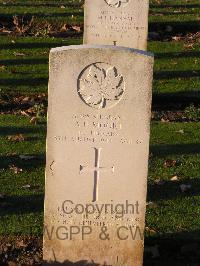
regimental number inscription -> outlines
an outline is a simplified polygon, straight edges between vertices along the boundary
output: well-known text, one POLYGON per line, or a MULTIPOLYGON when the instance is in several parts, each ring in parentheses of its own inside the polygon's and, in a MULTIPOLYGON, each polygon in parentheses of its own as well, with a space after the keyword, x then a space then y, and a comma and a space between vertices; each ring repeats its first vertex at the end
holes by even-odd
POLYGON ((125 84, 123 76, 120 73, 119 74, 117 68, 106 63, 95 63, 88 66, 83 70, 79 76, 78 81, 78 93, 80 97, 85 103, 91 107, 98 109, 106 108, 110 108, 114 106, 122 99, 125 89, 125 84))
POLYGON ((122 7, 129 3, 130 0, 105 0, 105 1, 109 6, 114 7, 122 7))

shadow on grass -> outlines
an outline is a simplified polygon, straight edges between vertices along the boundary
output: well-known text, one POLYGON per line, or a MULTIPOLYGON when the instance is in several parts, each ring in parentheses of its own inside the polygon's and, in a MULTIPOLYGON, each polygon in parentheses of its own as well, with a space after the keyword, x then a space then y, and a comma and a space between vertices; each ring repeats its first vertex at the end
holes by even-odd
MULTIPOLYGON (((157 21, 155 22, 150 22, 149 25, 149 30, 152 31, 158 31, 162 32, 165 31, 167 26, 171 26, 173 30, 172 31, 169 35, 173 35, 177 33, 183 34, 187 33, 198 32, 200 29, 200 25, 198 21, 167 21, 161 22, 157 21)), ((176 16, 178 16, 177 13, 176 16)))
POLYGON ((159 8, 157 9, 165 8, 163 9, 168 8, 188 8, 186 9, 193 8, 200 8, 200 4, 174 4, 176 5, 172 4, 173 5, 168 4, 164 4, 158 5, 150 4, 150 8, 159 8))
POLYGON ((176 12, 178 13, 171 11, 172 12, 168 11, 162 11, 164 10, 158 11, 154 10, 150 10, 150 15, 153 16, 158 15, 156 14, 161 14, 165 16, 168 15, 166 16, 177 15, 196 15, 197 17, 198 13, 194 11, 189 11, 183 12, 185 11, 180 12, 176 12))
MULTIPOLYGON (((200 195, 200 179, 196 178, 193 179, 185 179, 181 181, 173 181, 175 182, 170 181, 166 181, 163 185, 153 184, 148 184, 148 188, 147 199, 149 201, 153 201, 158 202, 159 200, 163 200, 170 199, 168 200, 175 199, 181 199, 193 197, 195 198, 191 199, 193 206, 194 207, 198 208, 200 201, 199 197, 195 197, 200 195), (181 192, 180 187, 181 184, 187 184, 191 185, 191 189, 186 192, 185 193, 181 192)), ((192 214, 196 215, 195 212, 192 214)))
POLYGON ((37 78, 21 78, 17 79, 13 78, 3 79, 0 80, 0 86, 22 86, 20 85, 25 86, 32 86, 47 85, 48 83, 48 78, 45 78, 39 77, 37 78))
MULTIPOLYGON (((48 13, 48 10, 47 13, 41 12, 36 13, 32 12, 31 13, 27 12, 26 14, 19 12, 15 12, 15 16, 16 15, 20 17, 24 17, 24 19, 27 19, 32 17, 33 15, 36 18, 47 18, 52 17, 50 18, 55 18, 59 17, 60 18, 62 17, 67 19, 67 17, 71 17, 72 15, 76 17, 83 17, 83 11, 73 11, 73 10, 70 12, 53 13, 53 11, 52 9, 52 13, 48 13)), ((13 20, 13 19, 12 15, 8 14, 0 13, 0 16, 2 20, 6 19, 13 20)))
POLYGON ((4 65, 8 66, 13 65, 35 65, 44 64, 48 64, 48 58, 28 58, 26 59, 12 59, 0 60, 0 65, 4 65))
POLYGON ((155 54, 155 58, 159 59, 163 59, 167 58, 165 59, 172 58, 172 59, 179 58, 187 58, 198 57, 196 58, 200 57, 200 51, 189 51, 187 52, 179 52, 159 53, 155 54))
MULTIPOLYGON (((198 266, 200 259, 200 230, 189 232, 183 232, 171 234, 166 234, 159 237, 151 237, 145 238, 145 243, 144 262, 143 266, 170 266, 168 265, 177 266, 198 266), (158 251, 158 257, 153 257, 151 251, 149 253, 150 247, 156 248, 158 251)), ((155 256, 155 251, 154 254, 155 256)))
MULTIPOLYGON (((0 4, 5 7, 16 7, 20 6, 20 7, 24 6, 25 7, 29 6, 34 7, 60 7, 59 3, 49 3, 51 2, 45 3, 25 3, 21 3, 23 2, 16 4, 18 3, 11 2, 7 2, 6 5, 4 5, 0 4)), ((185 3, 187 4, 162 4, 160 5, 150 4, 150 8, 160 8, 158 9, 165 8, 188 8, 186 9, 193 8, 200 8, 200 5, 198 4, 191 4, 185 3)), ((76 2, 71 3, 67 2, 69 3, 65 3, 66 10, 67 8, 68 7, 76 7, 81 8, 81 4, 79 3, 74 3, 76 2)), ((81 2, 80 0, 79 2, 81 2)), ((82 2, 83 4, 83 1, 82 2)))
MULTIPOLYGON (((44 195, 40 194, 38 195, 33 195, 13 196, 6 196, 5 199, 0 199, 0 211, 1 223, 4 220, 2 220, 4 216, 8 215, 14 215, 12 214, 19 215, 29 213, 37 213, 43 211, 43 209, 44 195)), ((5 226, 6 226, 6 220, 5 222, 5 226)), ((35 189, 38 189, 37 186, 35 189)), ((34 187, 32 188, 33 190, 34 188, 34 187)))
POLYGON ((73 40, 66 39, 66 40, 64 43, 62 40, 59 42, 42 42, 22 43, 19 42, 14 44, 10 43, 2 44, 0 44, 0 49, 6 49, 10 50, 15 49, 34 49, 39 48, 43 49, 48 48, 53 48, 65 45, 69 45, 81 43, 81 40, 78 39, 78 42, 77 39, 73 40))
POLYGON ((184 109, 191 104, 198 105, 200 101, 200 91, 193 91, 188 89, 188 91, 179 92, 175 92, 163 93, 162 92, 158 93, 153 92, 153 100, 152 104, 153 106, 153 110, 182 110, 184 109))
MULTIPOLYGON (((38 2, 40 3, 35 2, 27 3, 19 2, 21 3, 7 2, 5 3, 7 4, 0 4, 0 6, 7 7, 30 7, 28 6, 33 7, 56 7, 61 8, 59 7, 63 4, 62 3, 58 4, 60 3, 54 3, 48 2, 46 3, 42 3, 38 2)), ((70 7, 74 8, 76 7, 81 8, 81 3, 80 5, 81 1, 79 1, 80 3, 69 3, 69 2, 64 4, 65 8, 70 7)), ((82 2, 83 4, 83 1, 82 2)))
MULTIPOLYGON (((38 132, 42 132, 44 135, 46 131, 46 123, 44 124, 40 124, 36 127, 29 127, 23 126, 19 127, 7 126, 0 126, 0 136, 16 135, 19 134, 37 134, 38 132), (39 129, 38 127, 39 125, 39 129)), ((26 140, 29 141, 29 139, 26 140)))
POLYGON ((174 71, 155 71, 154 74, 154 79, 158 80, 165 79, 178 78, 182 78, 199 77, 200 75, 200 70, 192 70, 178 71, 172 70, 174 71))
MULTIPOLYGON (((193 143, 189 144, 177 144, 169 145, 171 144, 166 145, 162 144, 156 145, 151 145, 150 148, 150 152, 152 152, 154 156, 163 157, 165 157, 169 155, 174 155, 191 154, 199 154, 200 152, 200 145, 197 144, 199 143, 193 143)), ((185 133, 187 133, 186 131, 185 133)))
MULTIPOLYGON (((24 159, 22 159, 17 155, 0 156, 0 169, 5 169, 9 168, 10 165, 14 165, 24 170, 28 170, 35 169, 42 166, 44 167, 45 163, 45 155, 43 154, 26 154, 27 156, 34 157, 34 158, 26 160, 24 159)), ((1 180, 1 176, 0 178, 1 180)))

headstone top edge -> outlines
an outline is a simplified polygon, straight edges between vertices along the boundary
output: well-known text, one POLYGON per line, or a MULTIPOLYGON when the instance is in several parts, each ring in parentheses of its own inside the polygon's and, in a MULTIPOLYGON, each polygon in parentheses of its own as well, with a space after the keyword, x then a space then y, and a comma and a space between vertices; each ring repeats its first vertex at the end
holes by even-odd
POLYGON ((71 45, 69 46, 65 46, 53 48, 50 51, 50 53, 59 52, 68 50, 72 50, 89 49, 103 49, 107 50, 108 49, 112 50, 125 51, 135 53, 146 56, 150 57, 154 57, 154 55, 153 53, 142 50, 126 47, 122 46, 106 45, 71 45))

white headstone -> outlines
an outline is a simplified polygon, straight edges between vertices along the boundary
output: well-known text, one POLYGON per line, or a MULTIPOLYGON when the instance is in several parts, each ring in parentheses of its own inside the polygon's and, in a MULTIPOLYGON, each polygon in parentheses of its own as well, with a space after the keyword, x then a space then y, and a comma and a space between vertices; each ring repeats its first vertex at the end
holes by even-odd
POLYGON ((147 46, 148 22, 149 0, 85 0, 85 6, 84 35, 84 43, 87 44, 110 45, 114 45, 146 50, 147 46))
POLYGON ((143 235, 145 215, 149 140, 149 134, 151 107, 151 90, 153 57, 149 53, 132 49, 110 46, 84 46, 71 46, 52 49, 50 55, 50 70, 49 93, 47 152, 45 204, 44 259, 48 262, 73 262, 87 261, 103 265, 112 265, 141 266, 143 254, 143 235))

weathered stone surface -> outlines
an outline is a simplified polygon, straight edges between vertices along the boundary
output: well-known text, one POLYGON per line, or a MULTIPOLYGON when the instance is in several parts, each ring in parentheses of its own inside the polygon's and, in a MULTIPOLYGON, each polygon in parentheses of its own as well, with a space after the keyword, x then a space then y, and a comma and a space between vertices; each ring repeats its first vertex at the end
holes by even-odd
POLYGON ((114 45, 146 50, 147 46, 148 22, 149 0, 85 0, 85 6, 84 37, 84 43, 87 44, 110 45, 114 45))
POLYGON ((44 258, 47 261, 67 262, 88 261, 101 265, 120 265, 135 266, 142 265, 144 221, 145 217, 149 135, 152 72, 153 58, 150 54, 141 51, 111 46, 71 46, 52 49, 50 55, 50 70, 49 93, 47 148, 46 181, 45 204, 44 258))

